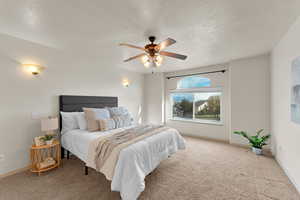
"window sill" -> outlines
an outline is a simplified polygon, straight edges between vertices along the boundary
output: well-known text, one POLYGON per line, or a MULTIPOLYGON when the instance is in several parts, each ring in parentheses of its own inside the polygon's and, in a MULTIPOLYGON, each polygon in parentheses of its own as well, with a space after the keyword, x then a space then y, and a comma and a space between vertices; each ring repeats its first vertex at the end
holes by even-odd
POLYGON ((196 120, 180 119, 169 119, 169 121, 180 122, 186 123, 185 122, 189 123, 204 124, 211 125, 222 126, 225 124, 222 122, 218 122, 208 121, 202 120, 196 121, 196 120))

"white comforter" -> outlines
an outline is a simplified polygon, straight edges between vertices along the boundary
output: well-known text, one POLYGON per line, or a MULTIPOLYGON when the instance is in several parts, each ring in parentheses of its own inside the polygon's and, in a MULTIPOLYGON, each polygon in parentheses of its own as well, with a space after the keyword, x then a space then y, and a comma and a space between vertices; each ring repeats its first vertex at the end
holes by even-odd
POLYGON ((145 140, 136 143, 122 150, 119 156, 119 159, 116 166, 111 186, 112 191, 119 191, 123 200, 133 200, 137 199, 140 194, 145 188, 145 176, 154 170, 159 164, 163 160, 167 158, 174 153, 179 149, 185 149, 185 142, 176 129, 171 129, 164 132, 150 137, 145 140))
MULTIPOLYGON (((154 170, 158 166, 160 162, 180 149, 185 149, 185 141, 176 129, 169 129, 163 132, 144 139, 125 148, 121 151, 114 172, 111 185, 111 191, 119 191, 123 200, 136 200, 141 193, 145 188, 145 176, 154 170)), ((77 154, 70 149, 76 149, 77 152, 80 152, 80 156, 83 161, 90 163, 82 158, 88 158, 84 154, 88 152, 88 144, 83 145, 82 141, 92 143, 97 137, 98 134, 100 138, 103 133, 96 132, 89 136, 85 135, 90 133, 80 134, 72 132, 74 134, 63 135, 62 140, 62 145, 76 155, 77 154), (75 145, 76 141, 79 141, 80 136, 85 138, 81 140, 81 144, 75 145)), ((115 130, 113 133, 119 132, 115 130)), ((106 135, 111 133, 104 133, 106 135)))

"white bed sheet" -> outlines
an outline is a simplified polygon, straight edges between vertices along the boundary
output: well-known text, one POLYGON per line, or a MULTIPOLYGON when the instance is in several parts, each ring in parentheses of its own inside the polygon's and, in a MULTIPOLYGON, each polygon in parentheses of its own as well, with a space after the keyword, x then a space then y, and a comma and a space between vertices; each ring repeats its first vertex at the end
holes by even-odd
POLYGON ((125 130, 123 129, 128 129, 134 127, 132 126, 128 126, 130 127, 115 129, 107 131, 90 132, 86 130, 75 129, 75 130, 68 131, 61 136, 61 144, 63 148, 64 148, 73 154, 84 162, 87 163, 89 144, 94 140, 102 136, 110 135, 125 130))

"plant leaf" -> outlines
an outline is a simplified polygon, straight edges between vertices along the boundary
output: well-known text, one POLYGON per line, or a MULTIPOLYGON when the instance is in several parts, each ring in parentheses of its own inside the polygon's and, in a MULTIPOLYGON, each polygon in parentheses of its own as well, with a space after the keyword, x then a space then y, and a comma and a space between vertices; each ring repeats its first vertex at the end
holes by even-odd
POLYGON ((252 147, 259 148, 260 148, 261 150, 262 146, 267 145, 266 141, 272 136, 270 134, 263 136, 260 137, 260 135, 263 131, 265 129, 261 129, 258 131, 257 132, 255 136, 248 136, 247 132, 243 131, 234 131, 234 134, 240 135, 244 137, 248 140, 252 147))
POLYGON ((264 129, 260 129, 259 131, 258 129, 256 136, 257 136, 261 135, 259 134, 262 133, 264 129))

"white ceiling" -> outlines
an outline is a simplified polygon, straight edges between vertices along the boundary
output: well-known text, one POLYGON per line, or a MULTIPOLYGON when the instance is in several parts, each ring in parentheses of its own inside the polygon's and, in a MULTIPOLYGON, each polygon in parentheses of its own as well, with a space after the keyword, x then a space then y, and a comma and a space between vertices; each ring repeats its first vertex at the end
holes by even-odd
POLYGON ((184 61, 166 58, 161 68, 162 71, 171 71, 197 67, 225 62, 235 59, 269 52, 287 30, 299 14, 300 0, 174 0, 101 0, 15 0, 0 0, 0 43, 6 43, 0 47, 1 53, 16 59, 23 56, 36 56, 34 55, 26 55, 26 52, 39 54, 40 51, 24 51, 16 53, 25 42, 54 51, 72 55, 73 59, 78 55, 106 60, 113 67, 121 67, 142 72, 147 72, 138 60, 123 64, 122 60, 139 53, 141 51, 118 46, 117 43, 124 42, 144 46, 149 35, 155 35, 159 41, 169 37, 174 38, 178 42, 165 50, 188 55, 188 59, 184 61))

